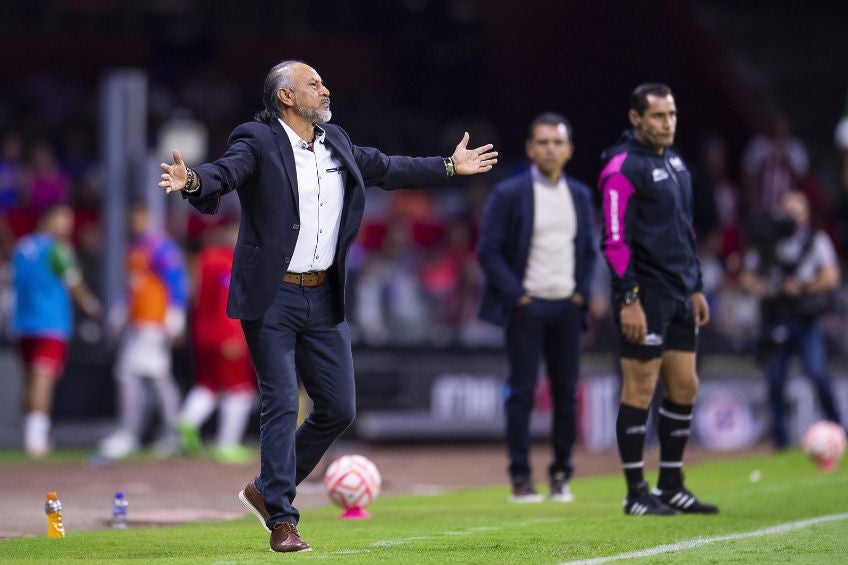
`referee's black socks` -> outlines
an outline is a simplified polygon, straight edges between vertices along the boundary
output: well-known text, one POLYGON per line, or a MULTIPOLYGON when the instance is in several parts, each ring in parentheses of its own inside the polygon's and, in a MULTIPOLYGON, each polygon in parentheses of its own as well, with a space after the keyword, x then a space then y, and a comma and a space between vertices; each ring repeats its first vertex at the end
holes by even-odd
POLYGON ((619 451, 626 480, 630 491, 635 491, 639 485, 644 482, 644 475, 643 471, 644 465, 643 454, 646 432, 646 427, 648 415, 648 410, 642 409, 627 405, 621 403, 616 424, 616 432, 619 451))
POLYGON ((661 490, 674 490, 682 487, 682 465, 683 453, 690 434, 692 415, 692 405, 679 405, 665 398, 659 410, 658 432, 660 447, 660 462, 659 477, 657 487, 661 490))

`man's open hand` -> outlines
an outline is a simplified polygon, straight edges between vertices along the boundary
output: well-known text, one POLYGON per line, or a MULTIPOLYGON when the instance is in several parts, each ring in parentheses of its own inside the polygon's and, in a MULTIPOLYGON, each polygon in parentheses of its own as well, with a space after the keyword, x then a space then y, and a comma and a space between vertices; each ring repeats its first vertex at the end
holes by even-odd
POLYGON ((457 146, 452 156, 452 159, 454 163, 455 173, 459 175, 469 175, 486 172, 490 171, 497 162, 498 151, 490 151, 494 145, 489 144, 473 149, 468 149, 469 133, 465 132, 463 137, 457 146))
POLYGON ((184 190, 186 184, 188 175, 186 165, 182 160, 179 151, 174 148, 173 153, 174 164, 170 165, 163 162, 160 166, 164 172, 158 185, 161 188, 167 193, 184 190))

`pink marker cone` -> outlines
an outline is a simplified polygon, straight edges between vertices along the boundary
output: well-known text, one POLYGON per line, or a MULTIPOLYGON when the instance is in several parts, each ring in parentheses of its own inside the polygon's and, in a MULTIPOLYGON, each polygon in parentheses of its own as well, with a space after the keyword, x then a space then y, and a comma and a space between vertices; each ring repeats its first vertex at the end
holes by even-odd
POLYGON ((838 460, 834 459, 823 459, 818 462, 818 466, 821 471, 827 473, 835 471, 837 467, 838 460))
POLYGON ((372 516, 367 512, 361 508, 357 507, 352 507, 345 511, 340 517, 342 519, 371 519, 372 516))

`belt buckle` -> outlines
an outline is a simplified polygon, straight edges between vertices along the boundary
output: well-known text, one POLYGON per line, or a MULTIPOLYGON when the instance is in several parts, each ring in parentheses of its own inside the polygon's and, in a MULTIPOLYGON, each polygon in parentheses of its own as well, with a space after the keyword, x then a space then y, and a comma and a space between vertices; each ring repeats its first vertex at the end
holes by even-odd
POLYGON ((304 276, 306 273, 301 272, 300 274, 299 272, 300 281, 299 283, 301 287, 306 286, 304 282, 304 276))

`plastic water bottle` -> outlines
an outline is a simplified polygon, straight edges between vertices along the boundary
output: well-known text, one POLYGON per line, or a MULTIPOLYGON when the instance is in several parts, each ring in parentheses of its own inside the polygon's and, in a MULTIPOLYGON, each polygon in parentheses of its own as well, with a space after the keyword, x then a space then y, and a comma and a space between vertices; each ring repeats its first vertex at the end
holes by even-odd
POLYGON ((128 502, 123 492, 120 491, 115 493, 115 495, 112 506, 112 518, 111 527, 117 529, 126 529, 128 526, 127 518, 128 506, 128 502))
POLYGON ((61 516, 62 506, 57 497, 57 493, 51 491, 46 494, 45 511, 47 516, 48 528, 48 538, 65 538, 65 532, 61 516))

